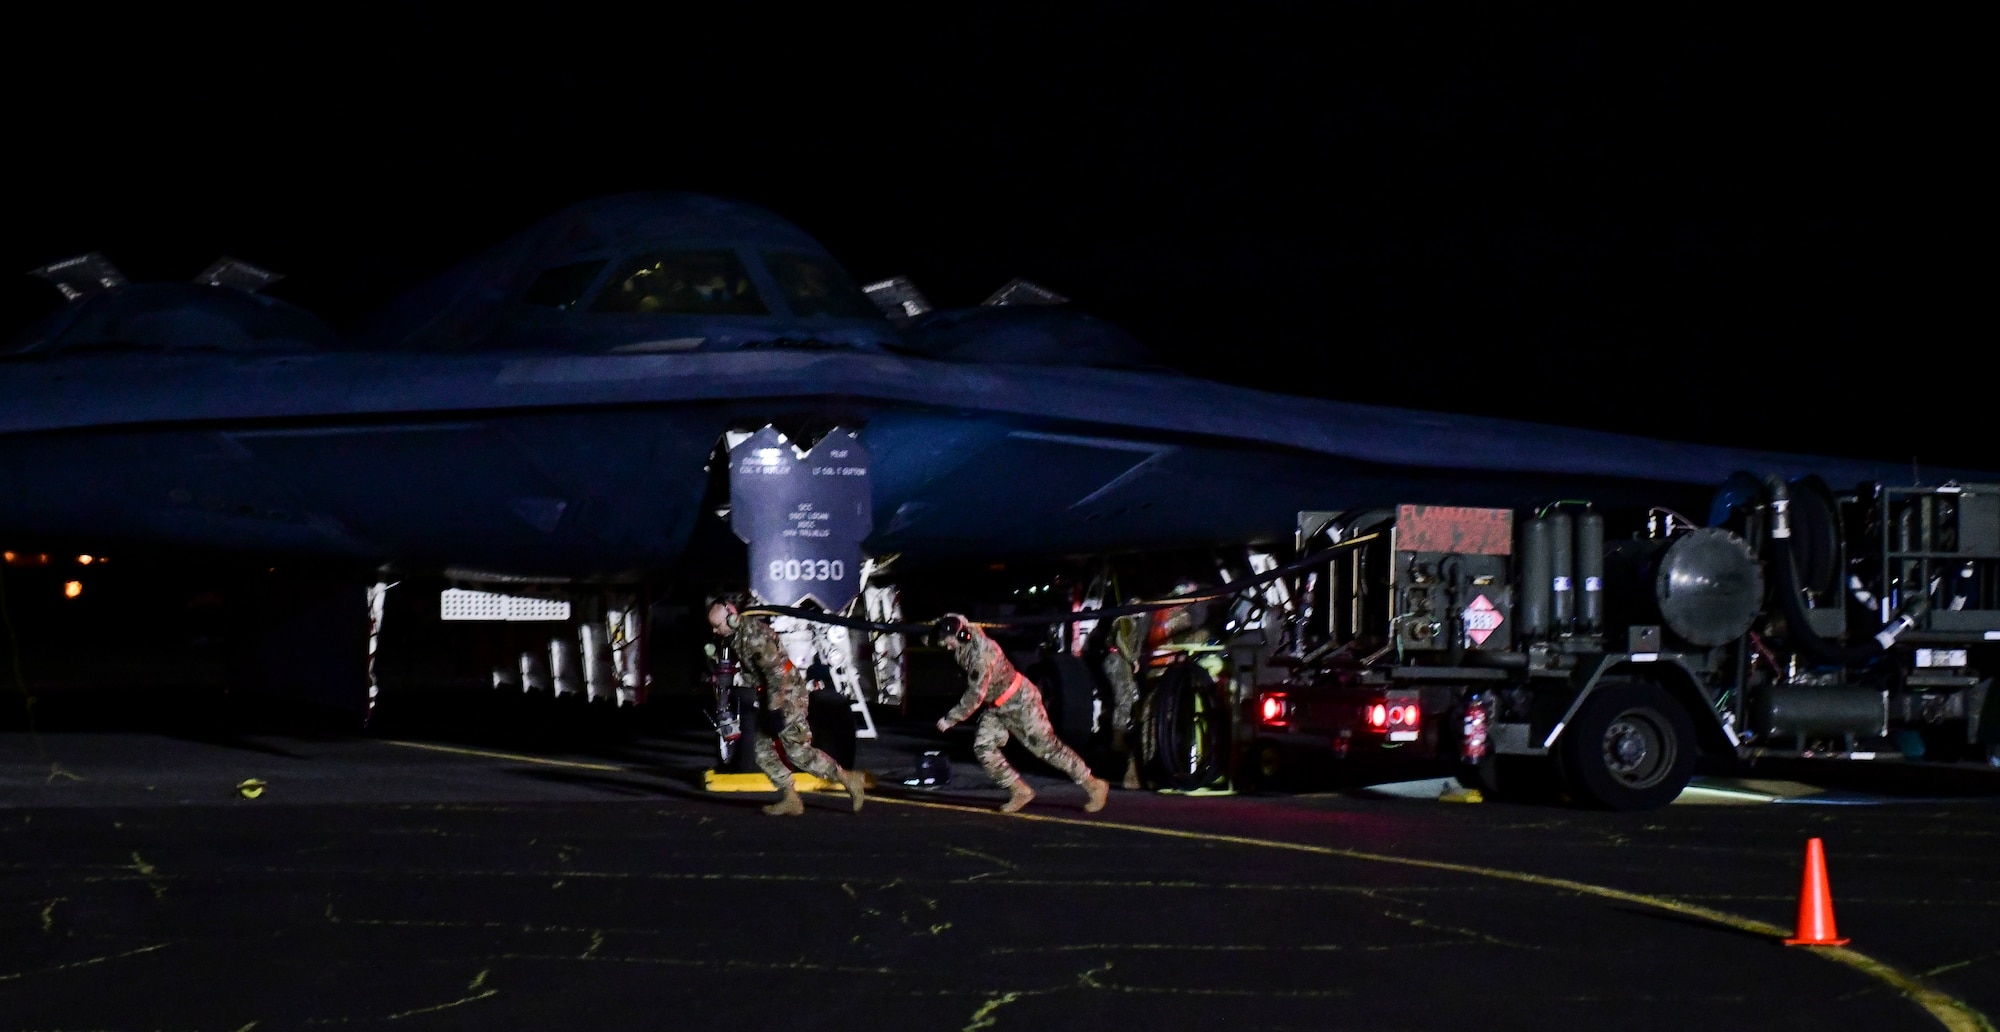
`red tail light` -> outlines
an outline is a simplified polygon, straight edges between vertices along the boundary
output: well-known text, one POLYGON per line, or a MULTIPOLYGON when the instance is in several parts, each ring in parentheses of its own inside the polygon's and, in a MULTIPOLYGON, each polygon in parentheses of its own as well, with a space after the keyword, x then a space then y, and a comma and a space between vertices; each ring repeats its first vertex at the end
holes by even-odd
POLYGON ((1260 696, 1258 714, 1259 722, 1269 726, 1279 727, 1287 725, 1290 706, 1285 693, 1265 693, 1260 696))
POLYGON ((1389 697, 1367 704, 1361 712, 1368 731, 1376 733, 1387 733, 1391 741, 1406 741, 1415 739, 1422 722, 1421 708, 1416 699, 1393 694, 1389 697))

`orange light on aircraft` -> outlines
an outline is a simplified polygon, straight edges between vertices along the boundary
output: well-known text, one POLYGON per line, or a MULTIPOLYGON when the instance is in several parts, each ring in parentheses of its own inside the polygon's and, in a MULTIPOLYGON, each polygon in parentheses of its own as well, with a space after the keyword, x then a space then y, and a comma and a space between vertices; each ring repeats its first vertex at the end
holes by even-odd
POLYGON ((64 588, 64 595, 68 598, 77 598, 82 592, 83 588, 81 582, 72 580, 65 583, 64 588))

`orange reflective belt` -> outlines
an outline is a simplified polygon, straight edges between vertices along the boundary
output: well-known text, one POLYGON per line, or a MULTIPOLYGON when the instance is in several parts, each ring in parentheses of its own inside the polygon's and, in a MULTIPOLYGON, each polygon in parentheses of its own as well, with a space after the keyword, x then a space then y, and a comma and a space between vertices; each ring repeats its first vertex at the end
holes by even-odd
POLYGON ((996 708, 1005 704, 1018 691, 1025 679, 1020 673, 1016 672, 1007 689, 990 703, 996 708))

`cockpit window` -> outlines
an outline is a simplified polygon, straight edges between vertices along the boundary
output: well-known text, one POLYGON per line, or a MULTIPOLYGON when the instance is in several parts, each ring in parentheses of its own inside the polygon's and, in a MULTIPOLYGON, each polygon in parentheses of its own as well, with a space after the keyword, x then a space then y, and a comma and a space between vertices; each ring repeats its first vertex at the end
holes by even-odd
POLYGON ((727 250, 653 253, 631 260, 617 268, 590 308, 596 312, 725 315, 763 315, 769 313, 735 254, 727 250))
POLYGON ((603 259, 562 265, 546 270, 533 281, 522 296, 523 303, 568 310, 579 302, 606 263, 603 259))
POLYGON ((821 315, 849 318, 879 318, 879 312, 839 264, 821 256, 791 252, 771 252, 764 255, 765 261, 784 293, 794 315, 803 317, 821 315))

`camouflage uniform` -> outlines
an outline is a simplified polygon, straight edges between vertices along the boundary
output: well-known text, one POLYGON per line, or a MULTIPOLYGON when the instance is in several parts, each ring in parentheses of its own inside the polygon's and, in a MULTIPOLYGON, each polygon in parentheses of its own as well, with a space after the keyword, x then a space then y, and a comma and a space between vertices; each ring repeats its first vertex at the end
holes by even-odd
POLYGON ((1130 614, 1115 619, 1111 625, 1110 639, 1102 660, 1102 669, 1113 690, 1113 706, 1110 723, 1113 749, 1126 753, 1126 767, 1122 780, 1123 787, 1134 790, 1142 787, 1137 754, 1138 738, 1132 734, 1137 717, 1140 692, 1137 676, 1146 660, 1144 624, 1144 614, 1130 614))
POLYGON ((754 680, 765 685, 766 705, 781 723, 782 730, 774 737, 763 733, 756 737, 754 756, 756 763, 782 793, 793 789, 793 769, 803 770, 831 783, 845 783, 846 772, 828 754, 813 746, 808 717, 810 691, 766 618, 742 617, 733 630, 730 643, 754 680))
POLYGON ((1094 811, 1102 806, 1102 782, 1094 777, 1083 759, 1059 739, 1049 720, 1039 689, 1016 670, 999 646, 975 626, 965 623, 972 640, 953 644, 954 658, 971 683, 960 701, 938 723, 940 730, 962 722, 988 702, 976 728, 974 751, 984 771, 1023 802, 1026 792, 1018 772, 1001 753, 1010 736, 1017 737, 1031 753, 1046 761, 1085 788, 1093 802, 1086 808, 1094 811))
POLYGON ((1112 622, 1109 641, 1102 663, 1103 671, 1112 687, 1114 703, 1110 725, 1121 749, 1131 730, 1139 697, 1137 673, 1145 659, 1144 649, 1143 614, 1129 614, 1117 618, 1112 622))

